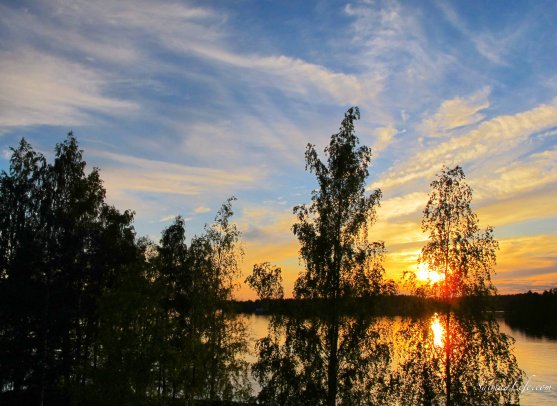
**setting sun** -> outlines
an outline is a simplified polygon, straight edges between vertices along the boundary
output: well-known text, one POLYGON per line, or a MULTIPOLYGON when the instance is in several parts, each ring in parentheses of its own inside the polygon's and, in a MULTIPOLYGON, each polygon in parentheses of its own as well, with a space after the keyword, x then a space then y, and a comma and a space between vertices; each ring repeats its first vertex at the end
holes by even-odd
POLYGON ((444 275, 441 274, 428 268, 427 264, 423 263, 418 265, 418 269, 416 273, 416 276, 418 280, 432 284, 436 283, 444 279, 444 275))

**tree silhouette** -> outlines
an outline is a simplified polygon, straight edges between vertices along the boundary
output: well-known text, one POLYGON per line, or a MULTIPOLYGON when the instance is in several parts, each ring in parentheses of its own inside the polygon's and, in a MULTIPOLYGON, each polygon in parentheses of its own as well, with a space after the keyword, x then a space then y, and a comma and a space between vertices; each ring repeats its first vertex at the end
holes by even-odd
MULTIPOLYGON (((444 336, 441 354, 436 354, 434 366, 428 365, 428 376, 432 374, 431 367, 442 379, 446 405, 462 404, 464 394, 470 391, 472 376, 463 374, 461 361, 466 358, 471 366, 470 356, 483 357, 485 363, 495 369, 489 372, 496 378, 520 382, 522 378, 514 357, 509 350, 513 340, 499 332, 496 321, 485 310, 485 302, 482 298, 495 294, 495 288, 492 283, 498 243, 493 239, 493 229, 489 226, 483 233, 479 227, 479 220, 471 208, 472 190, 465 180, 465 174, 460 166, 451 169, 444 167, 431 184, 431 192, 423 213, 422 230, 430 235, 417 261, 426 266, 427 271, 435 273, 436 277, 427 281, 418 281, 414 272, 405 273, 406 282, 417 294, 438 298, 445 305, 441 319, 444 336), (488 342, 490 351, 483 351, 482 345, 488 342)), ((509 401, 514 394, 508 392, 495 398, 509 401)), ((476 378, 481 377, 479 368, 476 378)))
POLYGON ((354 121, 359 119, 359 109, 350 107, 345 116, 338 133, 333 135, 329 144, 325 149, 326 164, 320 160, 314 145, 308 144, 305 155, 307 168, 316 175, 319 188, 312 193, 312 204, 296 206, 293 210, 299 221, 293 225, 293 231, 300 241, 300 255, 304 262, 305 269, 296 282, 295 293, 297 297, 319 298, 335 300, 346 296, 360 296, 378 293, 383 289, 381 284, 383 269, 378 259, 384 251, 384 244, 380 242, 369 242, 368 227, 375 221, 375 211, 381 196, 381 191, 377 190, 366 196, 365 189, 371 157, 371 148, 364 146, 358 147, 359 141, 354 131, 354 121))
MULTIPOLYGON (((292 315, 287 316, 273 315, 270 322, 269 334, 257 342, 258 360, 252 367, 252 374, 262 387, 257 399, 260 403, 274 405, 321 405, 327 403, 329 349, 327 346, 330 327, 328 318, 317 315, 310 316, 292 315)), ((354 405, 385 404, 388 386, 388 375, 391 352, 390 343, 381 338, 387 335, 379 320, 368 317, 341 316, 338 321, 339 346, 337 352, 338 359, 337 398, 340 403, 354 405)))
POLYGON ((315 146, 308 144, 306 151, 306 168, 316 175, 319 187, 312 195, 312 205, 303 205, 293 208, 298 220, 292 230, 301 243, 300 254, 305 264, 305 270, 299 277, 295 285, 295 296, 323 299, 327 300, 329 319, 326 344, 328 354, 327 371, 327 405, 336 405, 339 366, 338 351, 339 337, 338 300, 350 296, 363 296, 380 293, 383 287, 382 282, 383 270, 381 262, 376 260, 384 253, 384 244, 380 242, 370 242, 368 238, 368 227, 375 221, 375 211, 381 196, 381 191, 377 190, 366 196, 365 189, 369 165, 371 161, 371 149, 365 146, 358 146, 359 142, 354 130, 354 121, 359 119, 359 108, 350 108, 345 115, 338 133, 333 135, 329 144, 325 149, 326 163, 320 161, 315 146))
POLYGON ((399 361, 391 378, 389 403, 405 405, 439 405, 518 404, 520 387, 523 377, 512 351, 513 339, 500 331, 496 320, 492 318, 481 318, 457 313, 451 315, 450 326, 445 323, 447 315, 436 315, 414 319, 409 318, 400 320, 399 332, 395 335, 394 350, 399 361), (507 386, 514 390, 486 390, 485 387, 490 385, 507 386), (448 346, 450 346, 450 369, 446 368, 448 346), (451 384, 447 387, 449 379, 451 384))
MULTIPOLYGON (((159 243, 136 237, 131 210, 122 212, 107 204, 99 169, 88 169, 76 139, 71 132, 57 147, 51 164, 24 139, 12 152, 9 171, 0 173, 0 404, 38 404, 123 405, 223 403, 253 401, 246 357, 249 342, 244 318, 234 313, 231 303, 240 273, 240 263, 243 253, 230 197, 200 234, 187 238, 185 221, 180 215, 163 231, 159 243)), ((482 231, 471 207, 472 193, 461 168, 444 168, 432 184, 421 227, 430 236, 418 259, 437 278, 419 282, 414 273, 406 273, 406 281, 416 295, 435 298, 440 313, 420 320, 376 318, 368 314, 375 295, 395 293, 395 283, 384 279, 384 243, 371 241, 370 230, 382 192, 365 192, 372 150, 360 145, 353 126, 360 112, 353 107, 347 111, 338 133, 332 136, 322 162, 312 144, 306 148, 306 168, 316 175, 318 187, 312 194, 311 203, 293 208, 297 219, 292 228, 300 243, 300 257, 305 266, 294 284, 295 303, 288 316, 272 314, 267 337, 257 341, 258 360, 250 368, 261 389, 255 401, 265 404, 357 405, 372 404, 492 404, 518 401, 518 392, 484 391, 480 386, 499 380, 504 384, 521 383, 522 374, 511 351, 512 339, 499 331, 497 322, 478 299, 495 294, 492 278, 497 248, 492 227, 482 231)), ((281 269, 266 262, 255 265, 246 281, 264 301, 283 297, 281 269)), ((554 303, 554 292, 547 292, 544 303, 554 303)))
POLYGON ((465 181, 465 176, 461 167, 457 166, 452 169, 444 168, 431 184, 431 191, 428 202, 425 208, 422 223, 422 230, 429 234, 429 240, 422 249, 419 262, 427 265, 430 270, 438 273, 443 277, 433 287, 438 289, 437 294, 446 301, 450 301, 457 297, 468 296, 490 295, 496 292, 491 280, 496 259, 496 252, 498 244, 493 237, 493 228, 489 227, 482 232, 479 227, 479 221, 476 214, 471 210, 472 191, 465 181))
MULTIPOLYGON (((369 296, 392 290, 393 284, 384 283, 383 276, 382 258, 385 251, 383 242, 371 242, 369 238, 369 226, 375 221, 375 210, 381 196, 379 189, 366 195, 366 180, 371 159, 371 149, 360 145, 354 130, 354 121, 359 119, 359 110, 351 107, 346 113, 338 133, 333 135, 325 150, 326 162, 320 160, 314 145, 308 144, 306 151, 306 168, 315 173, 319 188, 312 193, 312 202, 309 206, 301 205, 293 208, 298 221, 293 225, 293 231, 300 241, 300 256, 306 267, 296 280, 294 293, 296 298, 322 301, 324 308, 318 313, 322 316, 309 320, 290 318, 284 327, 286 344, 281 347, 272 334, 258 343, 260 359, 254 373, 263 388, 261 398, 295 402, 296 395, 310 403, 334 405, 339 398, 348 401, 353 394, 343 382, 339 393, 339 378, 349 376, 350 364, 347 360, 353 355, 344 344, 349 341, 348 336, 353 320, 342 318, 339 307, 344 299, 369 296), (271 373, 270 366, 279 363, 279 375, 271 373), (280 376, 286 380, 280 383, 280 376)), ((350 348, 359 348, 353 341, 350 348)), ((276 326, 282 325, 277 318, 276 326)), ((365 324, 363 319, 356 323, 365 324)))
POLYGON ((129 212, 120 213, 104 202, 105 192, 96 167, 86 174, 86 164, 74 136, 71 132, 65 141, 56 146, 54 163, 50 164, 24 140, 13 152, 10 164, 10 172, 1 174, 0 193, 2 204, 0 211, 0 240, 2 256, 2 290, 8 293, 2 300, 2 340, 9 342, 1 356, 3 385, 11 386, 16 399, 25 387, 25 395, 39 404, 60 402, 86 383, 84 372, 91 362, 98 321, 98 302, 103 293, 113 283, 115 273, 135 254, 132 222, 133 214, 129 212))
POLYGON ((229 221, 233 215, 232 202, 236 198, 232 197, 220 209, 213 224, 205 227, 204 233, 192 240, 191 248, 195 274, 199 275, 199 293, 203 295, 202 312, 204 325, 200 336, 206 347, 203 367, 206 378, 203 396, 211 401, 219 399, 246 398, 249 392, 247 377, 248 369, 247 363, 240 358, 242 353, 247 352, 246 328, 242 319, 229 315, 226 308, 235 287, 236 279, 240 276, 239 262, 243 253, 239 243, 240 232, 235 224, 229 221))
POLYGON ((0 175, 0 275, 0 295, 1 311, 0 328, 0 371, 2 388, 11 388, 14 399, 22 399, 24 387, 33 387, 36 404, 38 399, 37 389, 44 364, 44 355, 38 356, 39 348, 43 349, 44 338, 39 339, 39 332, 44 333, 44 275, 41 271, 43 267, 44 238, 43 213, 46 209, 43 197, 43 186, 47 181, 47 166, 45 158, 40 154, 34 151, 28 142, 22 139, 17 149, 12 149, 9 173, 3 171, 0 175))
POLYGON ((251 288, 255 290, 260 300, 266 301, 272 299, 282 299, 284 295, 282 284, 281 268, 272 265, 268 262, 264 262, 259 264, 255 264, 251 274, 247 277, 245 281, 251 288))
POLYGON ((227 309, 238 272, 239 251, 237 247, 239 232, 229 218, 233 215, 230 198, 223 206, 213 224, 206 226, 204 232, 187 243, 184 219, 179 216, 163 231, 160 246, 142 239, 140 245, 145 261, 123 272, 121 282, 103 302, 104 328, 101 343, 104 350, 104 374, 97 375, 100 390, 114 390, 114 404, 131 404, 156 402, 162 405, 180 401, 190 405, 203 398, 213 402, 246 399, 250 392, 247 377, 247 364, 242 357, 247 351, 246 324, 227 309), (106 377, 116 375, 115 380, 108 382, 106 377), (137 367, 146 372, 141 374, 137 367))
POLYGON ((163 232, 160 245, 135 237, 132 211, 120 212, 105 202, 105 191, 97 168, 88 171, 76 138, 70 133, 65 141, 56 145, 54 161, 51 165, 24 140, 13 150, 9 173, 0 173, 0 402, 41 404, 142 404, 156 400, 161 404, 180 399, 190 403, 197 399, 222 400, 248 398, 247 363, 240 357, 248 349, 244 322, 227 310, 239 271, 239 232, 230 219, 233 214, 230 198, 222 207, 213 223, 187 245, 184 220, 180 217, 163 232))

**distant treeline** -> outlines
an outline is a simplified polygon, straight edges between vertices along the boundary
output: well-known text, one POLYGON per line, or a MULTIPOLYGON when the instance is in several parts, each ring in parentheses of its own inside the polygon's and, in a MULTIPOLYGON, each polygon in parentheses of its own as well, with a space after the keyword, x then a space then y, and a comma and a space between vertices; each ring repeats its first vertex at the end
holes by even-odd
MULTIPOLYGON (((349 298, 342 300, 339 306, 339 311, 347 315, 361 315, 378 316, 382 315, 391 316, 419 316, 433 312, 438 307, 443 305, 434 299, 407 295, 383 295, 382 296, 355 298, 349 298)), ((275 299, 263 300, 234 301, 231 308, 239 313, 254 314, 279 314, 289 316, 301 316, 317 314, 327 309, 326 300, 316 299, 298 299, 290 298, 288 299, 275 299)))
MULTIPOLYGON (((541 336, 557 337, 557 319, 551 316, 557 314, 557 288, 553 288, 542 293, 532 292, 475 298, 471 297, 461 300, 459 304, 461 309, 477 309, 477 301, 482 301, 484 305, 479 308, 485 311, 504 312, 504 319, 513 328, 520 329, 532 335, 541 336)), ((374 297, 350 298, 343 300, 340 308, 345 314, 379 316, 421 316, 442 310, 446 304, 436 298, 422 297, 411 295, 379 295, 374 297)), ((231 307, 236 313, 254 314, 311 315, 321 311, 325 308, 323 300, 313 299, 271 299, 261 300, 233 301, 231 307)))
POLYGON ((501 295, 492 299, 496 302, 497 309, 505 312, 504 316, 505 320, 511 328, 522 330, 530 335, 557 338, 557 319, 555 316, 557 313, 557 287, 540 293, 532 292, 510 295, 501 295))

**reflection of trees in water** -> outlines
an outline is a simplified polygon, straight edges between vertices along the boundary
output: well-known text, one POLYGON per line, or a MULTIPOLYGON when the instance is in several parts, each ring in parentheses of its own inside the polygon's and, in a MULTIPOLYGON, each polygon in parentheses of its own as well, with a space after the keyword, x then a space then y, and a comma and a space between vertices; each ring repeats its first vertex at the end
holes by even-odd
MULTIPOLYGON (((419 404, 428 405, 506 404, 518 402, 518 391, 481 390, 483 386, 499 385, 518 388, 522 383, 522 374, 512 353, 513 339, 501 332, 495 318, 471 318, 452 313, 449 317, 445 314, 417 319, 340 317, 338 321, 339 338, 338 355, 338 385, 337 404, 348 405, 388 404, 411 405, 419 404), (438 320, 441 331, 434 334, 434 320, 438 320), (451 396, 448 402, 446 390, 450 390, 451 396)), ((252 374, 261 387, 257 400, 265 404, 326 404, 328 361, 327 338, 330 325, 322 318, 290 318, 274 316, 269 327, 269 334, 257 343, 259 359, 252 367, 252 374)))
MULTIPOLYGON (((358 326, 345 326, 339 307, 344 299, 367 297, 383 293, 394 293, 394 283, 384 280, 383 255, 385 251, 384 242, 370 242, 369 228, 375 221, 376 208, 382 193, 378 189, 368 195, 366 191, 366 180, 371 159, 371 149, 365 146, 359 146, 359 140, 354 131, 354 121, 359 119, 359 109, 352 108, 347 111, 338 133, 331 136, 331 141, 324 151, 326 159, 321 161, 314 146, 309 144, 306 150, 306 168, 316 175, 319 186, 312 194, 311 204, 294 207, 297 221, 292 228, 300 243, 300 256, 306 266, 295 282, 294 294, 297 299, 322 300, 325 307, 325 317, 318 322, 294 330, 297 341, 308 340, 302 345, 303 354, 309 348, 315 353, 306 355, 317 364, 303 373, 319 371, 314 384, 317 390, 315 401, 321 402, 321 393, 326 393, 326 405, 334 406, 338 399, 343 398, 346 385, 354 385, 361 373, 348 373, 347 364, 349 343, 348 328, 358 326)), ((361 360, 356 356, 352 362, 361 360)))
POLYGON ((201 340, 197 341, 190 339, 189 345, 192 341, 196 346, 193 353, 183 349, 178 353, 183 356, 188 364, 183 364, 179 367, 179 371, 185 371, 187 366, 190 372, 189 376, 182 376, 179 383, 192 384, 191 388, 184 389, 184 398, 191 403, 195 403, 194 400, 205 399, 212 401, 248 400, 251 390, 248 377, 249 366, 247 361, 241 357, 248 352, 248 341, 246 333, 246 321, 242 318, 222 312, 216 312, 205 330, 200 332, 201 340))
POLYGON ((382 339, 384 326, 376 319, 343 317, 339 318, 335 326, 320 318, 290 318, 274 317, 269 328, 269 335, 258 342, 259 359, 252 368, 253 374, 262 389, 257 399, 265 404, 305 404, 318 405, 327 403, 328 373, 328 363, 331 352, 328 341, 331 328, 337 328, 339 337, 337 351, 338 368, 337 373, 338 380, 337 401, 342 404, 371 404, 382 403, 387 392, 386 377, 390 361, 389 343, 382 339))
POLYGON ((394 375, 394 393, 398 395, 398 402, 405 404, 498 404, 502 402, 518 401, 518 391, 485 390, 481 386, 520 386, 522 374, 510 349, 513 339, 499 332, 498 323, 481 310, 486 310, 487 298, 494 295, 496 290, 492 282, 498 244, 493 237, 493 227, 480 230, 478 217, 471 208, 472 189, 467 185, 463 169, 458 166, 452 169, 444 167, 431 184, 429 198, 423 213, 422 230, 430 235, 420 254, 419 266, 428 271, 426 277, 421 273, 408 272, 406 276, 407 286, 417 295, 438 298, 443 305, 443 314, 431 321, 422 320, 410 323, 405 327, 401 346, 401 362, 394 375), (430 274, 437 276, 431 279, 430 274))
POLYGON ((505 322, 514 330, 516 329, 528 335, 541 338, 546 337, 552 339, 557 339, 557 318, 549 316, 557 313, 557 288, 545 290, 542 294, 529 291, 528 293, 499 297, 500 302, 503 306, 505 322))
POLYGON ((202 399, 212 402, 248 399, 251 391, 248 378, 249 366, 243 355, 249 352, 245 320, 229 311, 227 305, 238 270, 238 230, 229 220, 232 215, 230 200, 222 206, 213 224, 206 227, 203 234, 192 238, 190 244, 186 244, 185 221, 179 217, 163 233, 160 246, 146 242, 145 252, 152 252, 142 267, 127 269, 111 292, 103 298, 100 317, 101 331, 97 359, 90 391, 78 399, 78 404, 167 404, 172 403, 193 404, 202 399))
POLYGON ((500 385, 512 387, 516 382, 516 389, 522 384, 522 373, 512 352, 513 339, 500 331, 495 319, 462 317, 453 313, 415 320, 401 320, 400 333, 394 344, 400 363, 394 372, 391 389, 394 402, 411 405, 416 404, 432 405, 451 404, 457 405, 478 404, 502 404, 518 402, 518 391, 481 390, 485 386, 500 385), (442 328, 441 334, 435 331, 436 320, 442 328))
MULTIPOLYGON (((357 110, 351 109, 346 114, 339 133, 332 136, 330 145, 326 148, 327 162, 320 161, 313 145, 307 146, 306 166, 316 174, 320 187, 312 194, 312 205, 294 208, 299 221, 292 227, 301 244, 300 253, 306 267, 296 281, 294 293, 297 299, 308 298, 322 304, 317 314, 323 317, 274 319, 268 336, 258 342, 259 358, 252 373, 262 387, 259 400, 266 404, 383 404, 424 405, 496 404, 518 400, 517 391, 484 390, 483 385, 521 385, 521 372, 510 350, 512 339, 499 332, 497 322, 482 315, 482 301, 496 291, 491 282, 497 246, 491 227, 481 232, 477 217, 471 209, 472 190, 465 182, 464 173, 460 167, 444 168, 431 185, 432 189, 424 212, 423 231, 429 233, 429 240, 421 251, 420 262, 427 277, 421 281, 413 274, 408 275, 407 282, 414 294, 439 298, 444 310, 440 318, 403 322, 396 336, 387 338, 394 325, 384 328, 371 318, 346 317, 340 306, 348 298, 355 299, 393 291, 383 278, 384 270, 381 262, 385 245, 368 241, 369 227, 374 219, 380 191, 366 197, 363 191, 371 152, 365 147, 357 148, 358 140, 354 133, 354 120, 359 117, 357 110), (458 302, 471 313, 454 313, 458 302), (392 355, 398 355, 396 364, 391 361, 392 355)), ((355 313, 357 304, 349 312, 355 313)))

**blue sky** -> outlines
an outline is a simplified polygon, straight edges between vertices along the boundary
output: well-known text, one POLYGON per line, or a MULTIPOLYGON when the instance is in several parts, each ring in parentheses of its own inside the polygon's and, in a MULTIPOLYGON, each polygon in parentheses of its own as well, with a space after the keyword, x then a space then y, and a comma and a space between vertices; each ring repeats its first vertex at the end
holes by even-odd
MULTIPOLYGON (((427 200, 428 184, 443 165, 462 165, 475 192, 473 204, 483 226, 493 225, 500 244, 496 282, 501 292, 537 290, 557 285, 557 5, 552 1, 523 2, 331 1, 225 1, 203 2, 169 1, 74 1, 1 2, 0 17, 0 168, 7 169, 10 148, 23 136, 47 156, 70 129, 75 131, 89 165, 100 167, 109 201, 121 209, 135 209, 137 233, 156 239, 177 213, 186 217, 189 234, 199 233, 228 195, 236 195, 236 220, 244 233, 245 273, 256 262, 268 260, 283 267, 288 292, 299 269, 296 241, 290 230, 292 206, 309 201, 315 179, 304 171, 304 150, 308 141, 323 149, 332 133, 336 132, 348 106, 359 105, 363 117, 357 124, 357 135, 375 151, 368 187, 382 189, 384 197, 372 238, 384 240, 389 252, 386 263, 389 276, 397 278, 404 269, 415 268, 417 255, 426 237, 420 231, 421 212, 427 200)), ((253 297, 243 286, 238 297, 253 297)))

